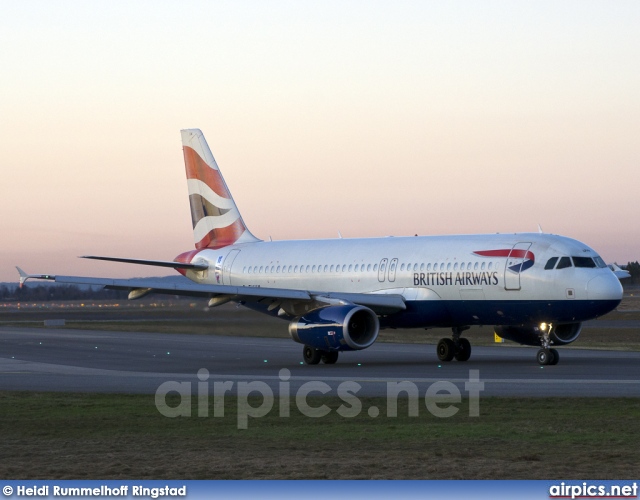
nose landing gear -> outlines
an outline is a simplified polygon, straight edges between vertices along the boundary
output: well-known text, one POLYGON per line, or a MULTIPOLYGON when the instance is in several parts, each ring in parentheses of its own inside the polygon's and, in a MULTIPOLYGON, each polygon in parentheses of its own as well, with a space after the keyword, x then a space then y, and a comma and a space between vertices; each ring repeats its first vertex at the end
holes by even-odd
POLYGON ((541 323, 540 328, 541 333, 540 336, 541 344, 542 348, 537 353, 537 361, 541 366, 552 365, 556 365, 560 358, 558 350, 550 347, 551 343, 550 335, 553 328, 552 324, 541 323))

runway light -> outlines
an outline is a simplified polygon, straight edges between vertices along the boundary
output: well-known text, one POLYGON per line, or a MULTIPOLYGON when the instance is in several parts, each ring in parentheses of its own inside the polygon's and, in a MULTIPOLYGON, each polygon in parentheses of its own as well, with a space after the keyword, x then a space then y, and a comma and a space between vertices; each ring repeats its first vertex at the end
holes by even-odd
POLYGON ((438 368, 441 368, 443 366, 439 365, 438 364, 438 368))
POLYGON ((170 352, 167 352, 167 355, 170 355, 170 352))
POLYGON ((265 363, 269 362, 265 359, 264 362, 265 363))
POLYGON ((543 323, 540 324, 540 328, 542 331, 546 331, 547 329, 547 324, 543 322, 543 323))
POLYGON ((300 365, 303 365, 303 362, 300 362, 300 365))
POLYGON ((361 362, 360 364, 359 362, 357 366, 361 366, 361 362))

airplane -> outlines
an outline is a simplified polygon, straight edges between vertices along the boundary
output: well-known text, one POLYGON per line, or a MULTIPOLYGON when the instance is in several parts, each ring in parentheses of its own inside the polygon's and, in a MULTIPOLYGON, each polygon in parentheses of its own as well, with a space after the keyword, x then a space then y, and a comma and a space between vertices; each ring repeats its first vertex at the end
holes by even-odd
POLYGON ((230 302, 288 321, 290 338, 303 345, 303 359, 308 365, 337 363, 340 352, 366 349, 375 342, 381 329, 410 328, 452 328, 451 338, 440 339, 435 350, 441 362, 469 360, 472 346, 462 333, 474 325, 493 325, 497 336, 523 345, 538 346, 537 361, 540 365, 556 365, 560 359, 556 346, 568 345, 578 339, 583 323, 615 310, 622 298, 622 287, 617 277, 593 248, 568 237, 542 233, 390 237, 381 238, 262 241, 249 232, 200 129, 181 130, 195 248, 179 255, 172 261, 96 256, 84 258, 173 268, 192 281, 169 285, 155 278, 115 279, 40 274, 31 275, 18 268, 21 284, 32 278, 71 284, 101 285, 109 289, 128 290, 130 300, 152 293, 206 297, 210 308, 230 302))

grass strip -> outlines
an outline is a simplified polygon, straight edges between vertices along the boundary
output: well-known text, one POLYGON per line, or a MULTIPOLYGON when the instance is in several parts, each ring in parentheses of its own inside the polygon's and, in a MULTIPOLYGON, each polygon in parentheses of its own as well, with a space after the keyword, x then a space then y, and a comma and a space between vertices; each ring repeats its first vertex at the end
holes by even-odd
MULTIPOLYGON (((226 396, 223 417, 213 417, 213 397, 209 402, 209 418, 198 417, 197 399, 192 399, 192 417, 167 418, 158 412, 153 395, 125 395, 0 392, 0 477, 6 479, 152 479, 234 479, 257 478, 282 479, 570 479, 636 479, 640 460, 640 398, 481 398, 479 417, 470 417, 468 401, 463 400, 455 417, 436 418, 420 402, 419 417, 408 417, 408 401, 400 399, 397 418, 387 417, 385 398, 359 398, 364 410, 354 418, 341 417, 336 410, 345 402, 336 397, 308 398, 311 406, 327 405, 331 410, 326 417, 312 418, 302 415, 292 401, 290 417, 280 417, 278 402, 264 418, 250 418, 247 430, 238 429, 238 398, 226 396), (374 405, 382 410, 378 418, 369 417, 367 409, 374 405)), ((258 408, 262 401, 259 397, 248 402, 258 408)), ((177 397, 167 401, 172 407, 179 403, 177 397)))

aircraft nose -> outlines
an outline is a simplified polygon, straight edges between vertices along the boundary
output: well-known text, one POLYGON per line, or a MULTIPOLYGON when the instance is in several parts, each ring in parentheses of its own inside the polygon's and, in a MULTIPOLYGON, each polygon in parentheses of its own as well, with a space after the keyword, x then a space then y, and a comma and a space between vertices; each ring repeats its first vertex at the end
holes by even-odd
POLYGON ((607 274, 602 274, 590 280, 587 285, 587 296, 589 300, 621 300, 623 295, 623 288, 618 278, 612 273, 607 274))

